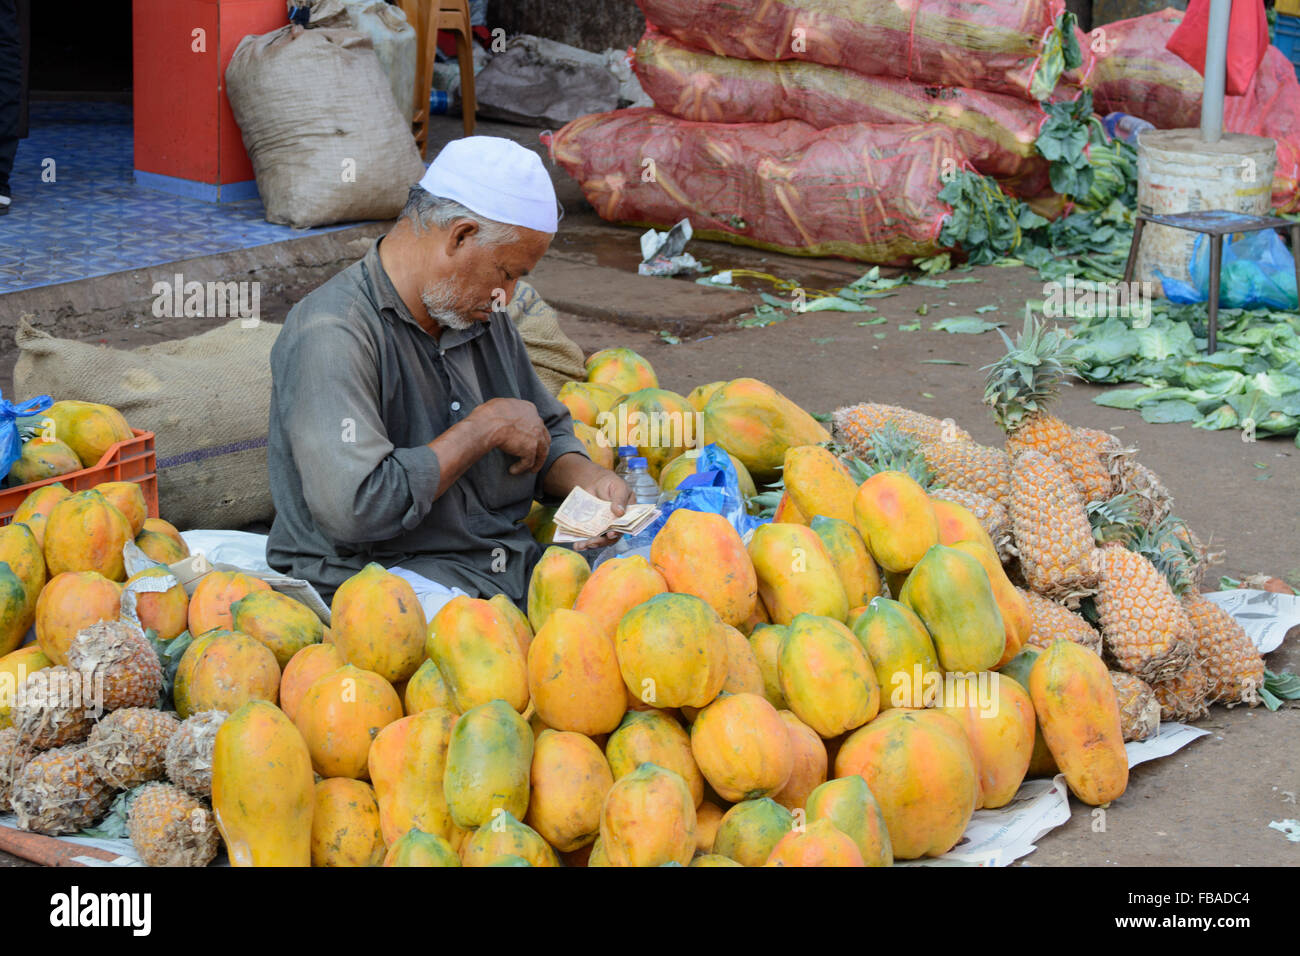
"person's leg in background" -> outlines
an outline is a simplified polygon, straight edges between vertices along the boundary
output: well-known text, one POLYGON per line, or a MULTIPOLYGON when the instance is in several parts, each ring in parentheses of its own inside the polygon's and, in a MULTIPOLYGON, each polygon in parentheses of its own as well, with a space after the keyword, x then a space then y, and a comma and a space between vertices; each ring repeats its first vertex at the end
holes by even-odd
POLYGON ((19 139, 25 137, 27 124, 26 83, 28 63, 28 0, 0 0, 0 216, 8 211, 11 201, 10 179, 19 139))

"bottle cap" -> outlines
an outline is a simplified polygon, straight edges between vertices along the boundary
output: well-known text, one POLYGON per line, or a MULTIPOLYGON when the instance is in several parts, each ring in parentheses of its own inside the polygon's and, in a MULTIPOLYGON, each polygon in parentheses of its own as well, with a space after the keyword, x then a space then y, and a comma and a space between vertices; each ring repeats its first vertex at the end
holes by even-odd
POLYGON ((637 450, 636 446, 624 445, 618 447, 618 458, 634 456, 637 450))
POLYGON ((629 468, 647 468, 648 466, 646 457, 629 457, 628 464, 629 468))

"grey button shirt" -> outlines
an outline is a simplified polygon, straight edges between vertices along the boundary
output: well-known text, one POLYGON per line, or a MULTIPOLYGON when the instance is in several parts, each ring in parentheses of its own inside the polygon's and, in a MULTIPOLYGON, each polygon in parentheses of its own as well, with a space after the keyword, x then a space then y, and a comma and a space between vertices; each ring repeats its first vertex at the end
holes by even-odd
POLYGON ((416 323, 381 266, 377 241, 363 258, 309 294, 291 310, 271 352, 272 384, 268 454, 269 481, 276 512, 267 547, 267 562, 278 571, 311 581, 327 601, 342 582, 373 560, 388 568, 397 565, 484 598, 500 591, 521 602, 540 549, 522 523, 552 463, 566 452, 587 453, 573 432, 569 413, 538 380, 517 330, 503 311, 466 330, 445 330, 437 341, 416 323), (467 416, 478 404, 498 396, 533 402, 552 439, 547 462, 538 474, 510 475, 513 459, 497 448, 481 458, 435 501, 440 478, 439 460, 426 444, 467 416))

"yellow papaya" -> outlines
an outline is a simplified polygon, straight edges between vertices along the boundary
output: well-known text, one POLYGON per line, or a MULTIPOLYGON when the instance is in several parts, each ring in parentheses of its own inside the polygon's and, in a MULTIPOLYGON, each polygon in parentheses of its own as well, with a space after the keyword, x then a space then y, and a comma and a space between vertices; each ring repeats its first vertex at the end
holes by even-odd
POLYGON ((557 608, 573 608, 578 596, 592 572, 584 556, 573 550, 553 545, 546 549, 531 573, 527 597, 527 616, 535 634, 540 629, 552 611, 557 608))
POLYGON ((378 807, 373 789, 365 782, 346 778, 321 779, 315 786, 312 822, 311 865, 318 867, 364 867, 381 865, 387 852, 380 828, 378 807))
POLYGON ((540 719, 554 729, 592 735, 609 733, 618 726, 626 710, 626 694, 613 642, 601 631, 595 620, 578 611, 559 608, 551 614, 532 642, 527 660, 527 687, 540 719))
POLYGON ((170 641, 186 630, 189 599, 184 588, 168 569, 159 565, 145 568, 128 578, 123 593, 131 593, 136 618, 143 629, 152 629, 160 641, 170 641), (173 583, 164 591, 135 590, 136 582, 156 582, 160 586, 165 586, 168 581, 173 583))
POLYGON ((800 613, 791 623, 780 651, 778 669, 782 690, 791 710, 823 738, 837 737, 870 721, 879 712, 880 690, 871 662, 854 634, 840 620, 800 613))
POLYGON ((74 450, 61 440, 43 438, 38 435, 23 444, 19 458, 12 464, 8 476, 14 485, 25 485, 80 471, 84 467, 74 450))
MULTIPOLYGON (((1041 720, 1036 715, 1034 744, 1026 777, 1053 777, 1060 771, 1043 737, 1041 720)), ((1009 662, 999 669, 998 673, 1017 682, 1028 693, 1029 691, 1029 675, 1042 649, 1033 645, 1027 645, 1009 662)))
POLYGON ((772 522, 779 524, 795 524, 808 526, 811 520, 803 514, 788 491, 783 491, 774 510, 772 522))
POLYGON ((726 384, 725 380, 703 384, 694 388, 686 396, 691 405, 698 411, 702 411, 713 393, 726 384))
POLYGON ((420 866, 435 867, 458 867, 462 865, 458 854, 451 844, 443 837, 426 833, 413 828, 390 845, 383 863, 387 867, 391 866, 406 867, 420 866))
POLYGON ((75 452, 83 467, 89 468, 97 464, 114 444, 131 439, 134 435, 125 419, 117 409, 107 405, 81 401, 64 400, 56 402, 42 414, 52 423, 45 436, 63 442, 75 452))
POLYGON ((126 519, 101 493, 91 490, 76 493, 60 500, 51 509, 44 528, 44 554, 45 564, 51 577, 66 572, 94 571, 113 581, 124 581, 126 576, 122 550, 126 542, 135 538, 126 519))
POLYGON ((499 593, 489 598, 489 603, 493 605, 507 622, 515 635, 522 656, 526 659, 529 646, 533 638, 533 631, 527 617, 511 599, 503 593, 499 593))
MULTIPOLYGON (((273 654, 259 642, 245 634, 217 629, 196 638, 183 653, 177 667, 173 691, 176 710, 182 719, 209 710, 232 712, 251 700, 263 700, 277 704, 281 672, 273 654)), ((323 774, 327 776, 339 776, 344 774, 323 774)))
POLYGON ((980 784, 977 808, 995 809, 1007 805, 1015 795, 1027 773, 1035 740, 1035 719, 1033 706, 1028 695, 1016 681, 990 671, 952 681, 952 700, 947 693, 939 709, 953 717, 961 724, 971 745, 980 784))
POLYGON ((530 799, 525 822, 559 852, 570 852, 592 843, 599 831, 601 810, 606 796, 615 781, 610 766, 601 750, 590 738, 579 733, 547 729, 536 737, 530 772, 530 799))
POLYGON ((1011 660, 1027 642, 1033 630, 1033 614, 1026 600, 1008 578, 999 559, 994 551, 979 542, 968 540, 954 543, 951 547, 970 555, 978 561, 987 573, 992 591, 1003 620, 1005 639, 1004 652, 993 668, 999 668, 1011 660))
POLYGON ((435 661, 426 659, 407 683, 403 693, 403 705, 405 714, 412 715, 437 708, 442 708, 457 714, 453 697, 435 661))
POLYGON ((36 640, 42 651, 57 665, 67 664, 66 653, 78 631, 93 624, 118 619, 121 608, 122 591, 120 585, 93 571, 80 572, 65 572, 52 576, 37 598, 35 612, 36 640))
POLYGON ((763 679, 764 690, 763 695, 777 710, 788 709, 788 703, 782 690, 779 677, 779 656, 782 644, 789 629, 785 626, 772 624, 758 625, 749 635, 749 642, 763 679))
POLYGON ((424 658, 427 623, 423 609, 408 581, 372 562, 341 584, 334 594, 331 605, 331 627, 333 642, 346 662, 375 673, 391 683, 408 680, 424 658))
POLYGON ((451 694, 455 711, 465 713, 475 706, 501 698, 520 713, 528 707, 529 695, 527 666, 513 629, 499 611, 487 600, 458 595, 439 610, 429 625, 425 653, 437 666, 451 694))
POLYGON ((795 819, 790 810, 768 797, 741 800, 728 809, 720 821, 713 845, 713 853, 730 859, 743 866, 758 867, 764 865, 777 843, 795 827, 795 819))
POLYGON ((48 516, 54 505, 64 498, 68 497, 71 493, 60 481, 42 486, 28 493, 15 511, 12 520, 13 524, 26 524, 32 532, 43 557, 44 539, 44 531, 48 516))
POLYGON ((457 720, 451 734, 444 773, 443 787, 453 822, 460 827, 473 828, 492 822, 494 816, 503 811, 511 813, 517 820, 526 813, 530 793, 530 771, 534 746, 533 734, 527 722, 504 700, 495 700, 470 709, 457 720))
POLYGON ((753 564, 738 533, 726 518, 721 515, 682 508, 673 511, 651 544, 651 562, 673 592, 695 595, 706 601, 726 624, 738 626, 749 618, 758 599, 758 583, 753 564))
POLYGON ((939 531, 939 543, 950 546, 962 542, 978 544, 988 549, 993 555, 997 555, 996 548, 991 538, 973 513, 960 504, 939 498, 931 497, 930 502, 934 511, 939 531))
POLYGON ((502 865, 505 859, 512 858, 521 862, 512 862, 506 865, 527 865, 541 867, 559 867, 559 862, 553 850, 537 832, 505 810, 489 825, 479 827, 466 841, 461 848, 462 865, 468 867, 502 865))
POLYGON ((706 602, 692 595, 667 593, 655 596, 627 612, 616 629, 615 645, 621 673, 628 690, 643 702, 656 707, 705 706, 718 695, 727 677, 727 646, 721 620, 706 602))
POLYGON ((657 482, 663 466, 699 444, 698 414, 684 397, 674 392, 651 386, 630 392, 614 408, 600 416, 599 422, 606 431, 613 430, 615 446, 636 446, 637 455, 646 459, 648 472, 657 482))
POLYGON ((279 690, 279 706, 291 720, 296 719, 298 705, 306 691, 317 678, 344 666, 345 662, 332 643, 309 644, 296 653, 285 666, 281 675, 279 690))
POLYGON ((313 767, 321 776, 369 779, 368 755, 374 740, 385 727, 402 718, 401 702, 394 688, 378 674, 347 664, 318 678, 308 689, 298 705, 295 724, 307 744, 313 767))
POLYGON ((632 772, 644 763, 651 763, 678 774, 686 784, 693 800, 693 805, 700 805, 704 800, 704 779, 695 761, 687 731, 669 714, 659 710, 636 711, 628 710, 618 728, 609 736, 605 746, 605 754, 615 781, 632 772))
POLYGON ((148 516, 147 507, 142 488, 139 484, 130 481, 101 482, 92 489, 103 495, 106 500, 120 511, 128 522, 132 539, 143 530, 144 523, 148 516))
POLYGON ((819 445, 802 445, 789 448, 784 457, 783 478, 785 487, 802 514, 811 520, 820 516, 852 523, 854 501, 858 488, 845 467, 830 451, 819 445))
POLYGON ((854 623, 853 630, 872 663, 880 690, 880 709, 884 710, 892 707, 915 708, 930 706, 933 702, 927 700, 927 680, 932 687, 934 679, 926 675, 941 676, 937 653, 931 638, 923 623, 909 607, 891 599, 878 597, 871 601, 863 615, 854 623))
POLYGON ((938 523, 931 500, 921 486, 907 474, 896 471, 884 471, 871 476, 860 486, 854 502, 854 522, 874 560, 887 572, 906 572, 916 565, 930 547, 939 543, 938 523))
POLYGON ((865 780, 860 776, 853 774, 824 782, 811 792, 805 804, 806 819, 810 823, 825 819, 830 821, 835 827, 855 841, 866 866, 892 866, 893 854, 887 825, 880 807, 865 780))
POLYGON ((574 421, 573 426, 575 436, 581 441, 590 459, 596 464, 611 471, 616 464, 614 447, 609 443, 606 433, 581 421, 574 421))
MULTIPOLYGON (((11 710, 17 698, 18 689, 31 673, 53 666, 54 662, 36 645, 30 645, 11 651, 0 658, 0 731, 12 726, 11 710)), ((3 570, 0 568, 0 588, 3 588, 3 570)))
POLYGON ((456 716, 444 708, 434 708, 389 723, 380 730, 369 747, 367 765, 377 801, 379 821, 384 841, 390 845, 413 828, 445 838, 451 835, 451 816, 443 788, 443 780, 452 729, 456 721, 456 716))
MULTIPOLYGON (((659 476, 659 486, 662 493, 676 490, 684 479, 697 473, 700 452, 697 448, 685 452, 665 465, 659 476)), ((733 455, 728 455, 733 467, 736 472, 739 491, 746 500, 753 498, 758 493, 753 479, 741 461, 733 455)))
POLYGON ((588 615, 597 625, 602 633, 612 640, 620 621, 630 609, 669 589, 664 577, 642 555, 629 556, 607 560, 594 570, 583 585, 573 605, 574 610, 588 615))
POLYGON ((46 583, 46 567, 44 557, 35 535, 26 524, 12 523, 0 529, 0 657, 19 646, 36 619, 36 610, 39 596, 46 583))
POLYGON ((955 548, 934 544, 909 574, 899 597, 900 602, 910 607, 925 625, 933 640, 940 665, 944 671, 976 672, 990 669, 1001 660, 1006 644, 1005 626, 987 574, 978 560, 955 548))
POLYGON ((794 752, 787 727, 776 710, 763 698, 754 694, 743 693, 720 697, 701 711, 690 730, 692 754, 705 779, 724 800, 737 801, 771 795, 780 791, 788 781, 794 768, 794 752))
POLYGON ((647 360, 630 348, 616 347, 597 351, 586 359, 587 382, 609 386, 623 395, 639 389, 657 387, 658 381, 655 371, 647 360))
POLYGON ((304 604, 282 593, 258 590, 250 593, 230 606, 233 629, 252 636, 271 650, 282 669, 303 647, 321 642, 324 632, 324 625, 314 612, 304 604))
POLYGON ((589 865, 605 865, 619 867, 649 867, 671 862, 686 866, 694 854, 696 843, 696 806, 680 775, 646 762, 632 772, 616 780, 606 797, 601 816, 599 847, 593 850, 589 865))
POLYGON ((851 522, 819 515, 811 519, 810 526, 822 542, 844 587, 851 608, 864 605, 882 593, 880 573, 869 553, 860 534, 851 522))
POLYGON ((798 718, 794 713, 788 710, 781 710, 779 715, 786 724, 794 757, 794 763, 791 775, 784 787, 773 795, 774 800, 792 811, 804 807, 808 797, 815 788, 826 781, 828 769, 828 755, 823 741, 816 731, 798 718))
POLYGON ((817 614, 844 621, 850 605, 833 563, 820 539, 812 529, 799 525, 774 523, 759 526, 753 533, 747 549, 757 577, 759 594, 774 623, 786 625, 799 613, 817 614))
POLYGON ((820 820, 787 834, 777 843, 764 866, 823 867, 860 867, 865 865, 855 842, 828 820, 820 820))
POLYGON ((728 382, 711 393, 702 413, 704 435, 700 443, 715 442, 728 452, 741 460, 757 482, 770 483, 778 477, 787 450, 794 446, 818 444, 829 440, 829 434, 814 418, 792 401, 766 384, 751 378, 739 378, 728 382))

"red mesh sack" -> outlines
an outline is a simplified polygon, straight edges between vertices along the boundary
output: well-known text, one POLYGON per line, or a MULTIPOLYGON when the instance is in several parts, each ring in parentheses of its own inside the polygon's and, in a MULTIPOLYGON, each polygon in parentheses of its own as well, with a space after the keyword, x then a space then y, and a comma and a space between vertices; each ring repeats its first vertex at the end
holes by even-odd
POLYGON ((693 123, 652 109, 642 108, 588 115, 571 122, 548 139, 552 156, 581 186, 585 196, 602 218, 619 223, 666 228, 687 216, 696 236, 800 255, 835 256, 882 264, 901 264, 938 252, 937 234, 951 208, 937 198, 943 170, 969 168, 951 132, 941 127, 852 124, 821 130, 795 120, 748 124, 693 123))
POLYGON ((1006 190, 1024 199, 1049 191, 1048 165, 1035 151, 1034 142, 1046 117, 1039 105, 1008 95, 961 88, 926 87, 906 79, 870 75, 809 62, 793 61, 781 62, 742 60, 696 50, 650 27, 635 50, 634 68, 643 88, 660 109, 686 120, 723 123, 768 122, 795 118, 820 129, 850 123, 939 124, 951 130, 959 146, 977 171, 997 178, 1006 190))

